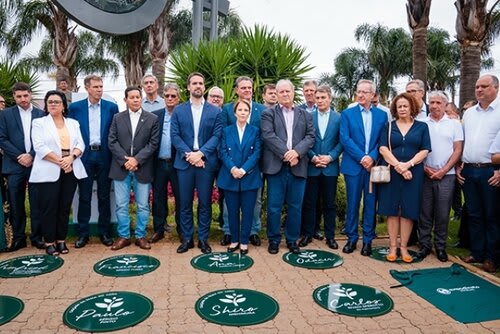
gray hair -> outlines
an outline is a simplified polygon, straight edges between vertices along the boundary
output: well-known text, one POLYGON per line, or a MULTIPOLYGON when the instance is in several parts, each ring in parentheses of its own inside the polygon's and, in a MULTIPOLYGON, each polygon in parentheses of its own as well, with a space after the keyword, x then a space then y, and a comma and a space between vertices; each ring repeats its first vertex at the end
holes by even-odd
POLYGON ((316 89, 318 86, 318 84, 316 80, 306 80, 305 82, 304 80, 303 87, 310 86, 314 86, 316 89))
POLYGON ((421 90, 425 92, 426 88, 424 82, 422 80, 418 79, 414 79, 414 80, 409 81, 406 86, 407 88, 408 86, 408 85, 412 84, 416 84, 421 90))
POLYGON ((221 88, 217 86, 214 86, 210 88, 208 92, 208 96, 209 95, 215 90, 219 90, 221 93, 223 98, 224 96, 224 92, 221 88))
POLYGON ((149 73, 149 74, 144 75, 141 81, 144 85, 144 83, 147 78, 152 78, 157 84, 158 82, 158 81, 157 77, 152 74, 149 73))
POLYGON ((372 80, 364 79, 360 79, 357 84, 357 90, 359 90, 359 86, 362 84, 369 84, 371 87, 371 92, 374 93, 376 92, 376 86, 372 80))
POLYGON ((277 82, 276 87, 277 91, 279 88, 279 86, 285 85, 285 84, 291 87, 292 91, 295 91, 295 87, 291 81, 287 79, 281 79, 277 82))
POLYGON ((243 81, 250 81, 253 87, 253 81, 250 77, 246 76, 239 76, 235 81, 235 87, 239 87, 237 86, 243 81))
POLYGON ((429 101, 432 98, 437 97, 441 98, 445 104, 445 106, 448 102, 448 98, 446 94, 442 91, 438 90, 433 91, 429 92, 428 97, 429 101))
POLYGON ((331 99, 332 95, 332 91, 330 87, 326 85, 321 85, 316 89, 316 93, 320 92, 321 93, 326 93, 331 99))
POLYGON ((172 89, 176 91, 178 95, 180 94, 180 90, 179 86, 175 83, 169 83, 164 86, 163 91, 165 92, 172 89))

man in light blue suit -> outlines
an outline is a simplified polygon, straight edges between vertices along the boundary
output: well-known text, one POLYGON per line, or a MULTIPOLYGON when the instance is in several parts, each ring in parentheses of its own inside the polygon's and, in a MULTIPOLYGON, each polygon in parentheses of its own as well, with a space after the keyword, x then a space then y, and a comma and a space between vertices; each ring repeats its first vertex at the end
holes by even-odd
MULTIPOLYGON (((264 105, 253 101, 253 80, 246 76, 239 76, 235 82, 235 92, 239 100, 247 101, 251 107, 251 112, 249 118, 248 123, 260 129, 261 114, 266 109, 264 105)), ((257 191, 257 202, 254 211, 254 217, 250 237, 250 243, 255 246, 261 246, 261 241, 259 235, 261 228, 260 214, 262 205, 261 198, 261 192, 257 191)), ((223 106, 222 112, 225 123, 225 127, 236 123, 236 118, 234 112, 234 102, 229 102, 223 106)), ((224 210, 223 218, 224 222, 223 228, 224 236, 220 243, 222 245, 228 245, 230 242, 230 232, 228 223, 227 210, 224 210)))
POLYGON ((370 170, 375 165, 379 155, 379 139, 382 128, 388 120, 385 112, 373 106, 371 102, 376 90, 374 83, 369 80, 360 80, 357 85, 357 98, 358 104, 341 112, 340 141, 344 148, 344 152, 341 165, 341 171, 345 177, 347 197, 347 215, 345 228, 348 241, 343 249, 343 253, 352 253, 356 248, 358 237, 359 208, 362 194, 364 207, 363 220, 363 246, 360 254, 368 257, 371 253, 371 243, 375 235, 375 220, 376 188, 373 184, 373 192, 369 191, 370 170))
POLYGON ((181 245, 177 249, 177 253, 183 253, 194 247, 193 236, 194 232, 193 211, 194 190, 196 189, 198 194, 198 246, 204 254, 212 251, 207 241, 208 237, 212 214, 211 203, 211 196, 214 179, 219 167, 217 152, 223 126, 220 109, 206 102, 203 97, 205 89, 204 76, 200 73, 194 72, 189 75, 187 82, 187 88, 190 93, 190 100, 175 107, 171 121, 171 141, 176 150, 174 167, 177 171, 178 179, 180 187, 179 191, 180 209, 180 221, 183 237, 181 245))
POLYGON ((114 243, 111 237, 111 219, 110 198, 111 180, 109 176, 111 157, 111 153, 108 147, 108 135, 113 116, 118 113, 118 107, 115 103, 102 99, 103 89, 103 83, 102 78, 96 75, 89 75, 84 80, 84 85, 89 98, 72 103, 69 107, 69 117, 78 121, 85 145, 85 149, 81 159, 85 167, 88 177, 78 181, 79 196, 78 215, 78 238, 75 244, 75 248, 82 248, 88 243, 90 234, 89 223, 91 215, 91 203, 94 179, 97 183, 98 213, 98 231, 101 242, 108 247, 114 243))
POLYGON ((303 206, 303 213, 302 228, 304 235, 299 244, 300 247, 305 247, 311 242, 314 235, 317 217, 323 213, 326 239, 326 244, 333 249, 337 249, 338 246, 334 238, 335 232, 336 209, 335 204, 337 181, 339 173, 339 158, 342 151, 342 145, 340 142, 340 114, 331 109, 332 96, 331 89, 327 86, 320 86, 316 89, 315 98, 318 110, 311 113, 315 130, 315 135, 316 139, 315 144, 308 153, 309 159, 307 183, 303 206), (319 198, 321 198, 322 204, 317 212, 317 206, 319 198))

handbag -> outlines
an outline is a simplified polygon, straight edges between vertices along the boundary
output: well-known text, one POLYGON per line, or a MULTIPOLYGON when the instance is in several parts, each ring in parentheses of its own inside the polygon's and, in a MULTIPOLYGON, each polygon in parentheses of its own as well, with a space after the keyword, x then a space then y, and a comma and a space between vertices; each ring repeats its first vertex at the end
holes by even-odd
MULTIPOLYGON (((373 167, 372 168, 370 172, 370 193, 371 191, 371 183, 389 183, 391 179, 390 170, 390 165, 385 166, 381 165, 377 165, 373 167)), ((389 151, 392 151, 391 142, 391 128, 392 124, 389 120, 388 135, 388 139, 389 151)))

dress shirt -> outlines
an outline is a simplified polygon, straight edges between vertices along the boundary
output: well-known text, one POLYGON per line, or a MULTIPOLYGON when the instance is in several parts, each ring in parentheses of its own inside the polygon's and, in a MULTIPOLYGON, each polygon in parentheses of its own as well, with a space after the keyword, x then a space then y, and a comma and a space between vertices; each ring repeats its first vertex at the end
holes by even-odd
POLYGON ((89 145, 100 145, 101 141, 100 135, 101 123, 101 100, 94 104, 88 103, 89 117, 89 145))
POLYGON ((324 137, 329 120, 330 113, 330 109, 324 112, 318 110, 318 128, 322 139, 324 137))
POLYGON ((365 154, 369 154, 369 147, 371 135, 372 125, 372 114, 371 109, 372 107, 370 105, 370 109, 366 110, 362 105, 359 105, 362 118, 365 136, 365 154))
POLYGON ((464 143, 464 149, 462 157, 463 162, 468 163, 491 163, 491 156, 489 150, 495 138, 500 130, 500 101, 497 97, 485 110, 478 104, 470 108, 464 113, 463 120, 465 142, 464 143))
POLYGON ((141 109, 140 109, 135 112, 133 112, 129 110, 129 114, 131 123, 132 131, 132 137, 131 152, 131 156, 135 155, 134 154, 133 149, 134 145, 133 145, 135 133, 137 128, 138 123, 140 119, 142 111, 141 109))
POLYGON ((241 145, 242 141, 244 133, 246 126, 240 127, 237 123, 237 127, 239 138, 240 143, 241 145))
POLYGON ((427 116, 427 107, 425 103, 424 104, 423 102, 422 107, 419 113, 415 118, 417 120, 422 121, 426 120, 427 116))
POLYGON ((31 113, 33 109, 33 107, 30 103, 30 107, 26 110, 25 110, 19 106, 18 107, 22 124, 23 128, 24 138, 24 142, 26 151, 28 154, 31 150, 31 125, 32 117, 31 113))
POLYGON ((159 158, 162 159, 169 159, 172 157, 171 152, 171 141, 170 134, 171 114, 167 111, 165 111, 163 126, 162 131, 162 137, 160 145, 159 154, 159 158))
POLYGON ((143 98, 141 108, 142 106, 142 110, 149 112, 162 109, 166 107, 164 100, 164 99, 159 96, 158 96, 152 101, 148 100, 147 96, 143 98))
POLYGON ((315 112, 313 111, 318 111, 317 105, 315 103, 310 109, 307 103, 304 104, 304 105, 307 112, 310 113, 315 112))
MULTIPOLYGON (((451 119, 445 114, 440 120, 435 120, 429 116, 423 121, 428 124, 428 125, 431 142, 432 150, 428 155, 424 163, 427 166, 435 169, 439 169, 445 166, 453 152, 453 146, 455 142, 462 141, 464 140, 463 131, 460 123, 451 119)), ((451 168, 446 175, 455 174, 455 169, 451 168)))
POLYGON ((194 105, 190 99, 190 101, 193 118, 193 126, 194 136, 193 149, 195 150, 199 150, 199 144, 198 140, 200 123, 201 122, 202 112, 205 101, 203 98, 199 106, 194 105))
POLYGON ((495 154, 500 153, 500 131, 499 131, 492 144, 489 150, 490 155, 491 154, 495 154))
POLYGON ((294 112, 294 108, 289 109, 281 105, 281 107, 285 121, 286 125, 287 137, 287 147, 290 151, 293 147, 292 139, 293 137, 293 132, 294 112))

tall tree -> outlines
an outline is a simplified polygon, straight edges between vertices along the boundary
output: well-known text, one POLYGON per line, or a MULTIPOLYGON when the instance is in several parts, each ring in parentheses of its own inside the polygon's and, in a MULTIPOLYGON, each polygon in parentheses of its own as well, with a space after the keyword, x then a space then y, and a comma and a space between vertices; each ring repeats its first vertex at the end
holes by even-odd
POLYGON ((412 56, 413 78, 422 80, 422 81, 427 82, 427 30, 429 23, 429 15, 432 0, 408 0, 406 5, 408 22, 412 37, 412 56))
POLYGON ((481 54, 485 49, 486 42, 494 40, 491 29, 491 23, 492 13, 498 10, 498 6, 500 0, 496 0, 490 10, 487 9, 488 0, 456 0, 455 5, 457 10, 456 27, 457 37, 460 47, 461 66, 460 73, 460 100, 459 105, 462 106, 467 101, 475 99, 475 83, 479 77, 481 62, 481 54))

